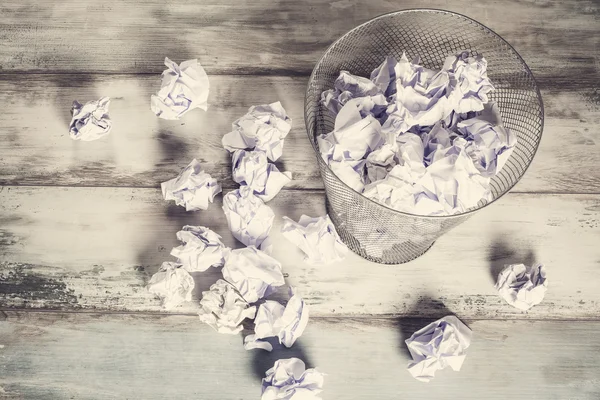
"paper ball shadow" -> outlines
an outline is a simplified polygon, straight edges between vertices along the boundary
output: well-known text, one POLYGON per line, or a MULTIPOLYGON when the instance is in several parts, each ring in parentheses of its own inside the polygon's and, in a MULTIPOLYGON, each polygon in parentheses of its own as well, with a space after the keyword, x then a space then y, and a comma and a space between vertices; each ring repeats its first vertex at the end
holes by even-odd
MULTIPOLYGON (((263 339, 270 343, 274 349, 270 352, 261 349, 243 350, 252 352, 251 370, 257 379, 261 379, 265 377, 266 371, 272 367, 276 361, 281 359, 296 358, 301 359, 305 364, 307 369, 315 367, 305 350, 302 344, 302 338, 298 339, 290 349, 279 343, 278 338, 274 337, 263 339)), ((289 284, 286 278, 286 283, 272 294, 268 296, 268 300, 275 300, 286 306, 291 294, 288 292, 289 284)), ((243 323, 244 328, 242 338, 244 338, 249 335, 254 334, 254 321, 246 319, 243 323)), ((255 304, 258 308, 262 300, 255 304)))
POLYGON ((507 240, 501 237, 498 237, 493 240, 488 252, 487 258, 491 280, 495 285, 499 274, 506 265, 515 264, 519 264, 532 265, 536 260, 536 255, 534 249, 517 249, 510 247, 507 240))
MULTIPOLYGON (((160 145, 160 148, 162 153, 161 158, 161 162, 174 162, 183 158, 187 163, 191 162, 191 158, 187 161, 187 155, 190 150, 190 145, 168 129, 161 128, 157 135, 156 139, 160 145)), ((165 120, 160 120, 158 124, 163 124, 165 120)))
POLYGON ((56 94, 53 100, 53 106, 60 118, 64 126, 65 135, 69 133, 69 127, 72 117, 71 110, 73 101, 77 100, 82 104, 101 98, 103 95, 99 89, 95 87, 98 78, 93 74, 89 73, 79 73, 77 74, 58 74, 50 75, 49 81, 56 86, 56 94))
POLYGON ((422 296, 407 315, 399 318, 396 321, 400 334, 400 353, 408 360, 413 360, 406 345, 405 340, 411 337, 413 333, 419 330, 429 324, 443 317, 455 314, 451 311, 440 301, 427 296, 422 296), (419 317, 424 314, 427 314, 427 317, 419 317))
POLYGON ((209 290, 211 286, 217 282, 217 280, 222 279, 222 267, 211 267, 205 271, 199 272, 192 272, 191 274, 194 280, 195 285, 193 291, 192 298, 199 300, 202 298, 202 293, 209 290))
MULTIPOLYGON (((163 212, 160 216, 160 229, 155 229, 148 233, 146 246, 138 252, 136 269, 142 276, 144 285, 146 285, 151 276, 158 271, 163 261, 171 261, 175 262, 176 258, 170 255, 171 249, 181 244, 176 237, 176 233, 186 225, 196 225, 209 226, 212 224, 207 224, 205 211, 187 212, 184 207, 179 206, 171 201, 165 201, 163 207, 163 212)), ((195 294, 200 295, 202 291, 206 291, 221 276, 220 272, 221 268, 211 268, 201 273, 192 273, 196 285, 194 291, 195 294)))
POLYGON ((273 350, 270 352, 260 349, 247 350, 253 352, 251 363, 252 372, 257 379, 261 379, 265 377, 266 371, 271 368, 277 360, 290 358, 294 357, 302 360, 306 364, 306 368, 314 368, 314 367, 302 344, 300 338, 291 348, 287 348, 279 343, 277 338, 270 338, 266 339, 273 345, 273 350))
POLYGON ((171 202, 165 202, 164 207, 164 213, 161 217, 162 229, 154 230, 148 235, 147 245, 138 252, 137 260, 139 268, 144 270, 148 279, 155 273, 156 273, 163 261, 177 261, 174 257, 170 256, 171 249, 179 244, 176 238, 176 232, 180 230, 183 226, 194 222, 190 214, 186 214, 185 208, 177 206, 171 202))

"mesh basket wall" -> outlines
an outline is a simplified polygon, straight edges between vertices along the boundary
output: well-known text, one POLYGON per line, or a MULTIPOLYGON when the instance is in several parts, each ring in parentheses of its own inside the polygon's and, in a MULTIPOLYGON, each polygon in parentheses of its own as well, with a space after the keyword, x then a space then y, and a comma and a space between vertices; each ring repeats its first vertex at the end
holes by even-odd
POLYGON ((429 249, 436 239, 471 216, 477 210, 499 198, 517 183, 531 163, 541 138, 543 123, 543 105, 536 83, 528 67, 512 47, 500 37, 484 26, 464 16, 440 10, 408 10, 380 16, 350 31, 331 46, 314 68, 308 86, 305 101, 305 121, 308 135, 315 150, 326 192, 328 212, 342 239, 354 252, 367 259, 378 263, 397 264, 407 262, 419 256, 429 249), (320 103, 321 92, 332 87, 341 70, 346 70, 353 74, 367 77, 388 56, 400 57, 404 51, 410 60, 418 56, 425 67, 440 70, 446 57, 460 51, 467 51, 474 55, 482 55, 488 60, 488 75, 496 89, 489 97, 497 103, 505 126, 516 134, 518 142, 511 156, 499 174, 492 179, 492 201, 479 203, 477 207, 459 215, 430 217, 403 213, 386 207, 367 198, 348 187, 330 169, 319 154, 315 137, 333 131, 334 117, 320 103))

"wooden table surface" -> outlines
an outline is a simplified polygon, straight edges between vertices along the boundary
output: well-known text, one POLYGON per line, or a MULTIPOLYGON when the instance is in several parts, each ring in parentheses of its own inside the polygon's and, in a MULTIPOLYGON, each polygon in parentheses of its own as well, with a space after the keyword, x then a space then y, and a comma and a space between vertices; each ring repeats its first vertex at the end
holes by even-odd
POLYGON ((600 2, 583 0, 447 1, 177 0, 1 0, 0 15, 0 399, 180 399, 235 400, 260 398, 260 381, 275 359, 298 356, 327 374, 323 399, 599 399, 600 391, 600 2), (294 181, 269 204, 278 216, 273 232, 279 232, 281 216, 324 215, 324 191, 303 123, 303 95, 311 68, 329 44, 351 28, 382 13, 414 7, 443 8, 470 16, 502 35, 522 55, 539 82, 545 106, 545 128, 540 148, 530 169, 513 191, 437 241, 432 250, 413 262, 398 266, 372 264, 351 253, 346 261, 322 268, 305 265, 300 251, 276 233, 274 257, 282 262, 288 284, 296 287, 312 309, 306 334, 289 350, 271 353, 243 350, 241 336, 218 335, 195 317, 199 297, 221 274, 216 268, 196 275, 195 301, 166 314, 144 285, 177 244, 175 234, 184 224, 208 226, 223 236, 226 245, 239 247, 227 229, 219 197, 208 211, 190 213, 162 200, 159 183, 173 177, 195 157, 227 190, 233 188, 228 157, 220 142, 230 125, 252 105, 280 100, 295 123, 286 141, 281 164, 294 173, 294 181), (417 329, 445 314, 456 314, 472 328, 475 336, 461 372, 441 371, 429 385, 415 380, 405 370, 409 358, 402 340, 417 329), (150 95, 158 89, 165 55, 177 62, 197 57, 210 78, 209 112, 194 110, 179 121, 158 120, 149 109, 150 95), (511 307, 498 296, 492 284, 504 263, 542 261, 548 268, 549 289, 544 302, 525 313, 511 307), (72 100, 86 101, 110 95, 114 127, 109 136, 94 142, 73 142, 67 133, 72 100))

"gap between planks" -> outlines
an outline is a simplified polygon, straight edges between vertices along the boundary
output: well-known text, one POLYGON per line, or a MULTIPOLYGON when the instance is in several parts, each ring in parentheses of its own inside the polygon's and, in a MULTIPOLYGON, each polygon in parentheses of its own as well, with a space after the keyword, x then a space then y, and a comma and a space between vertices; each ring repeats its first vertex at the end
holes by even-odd
MULTIPOLYGON (((157 312, 147 311, 118 311, 62 310, 35 309, 15 308, 4 308, 0 307, 0 322, 12 319, 17 318, 19 314, 73 314, 85 316, 114 316, 153 317, 160 317, 164 318, 173 317, 198 317, 196 313, 157 312)), ((405 320, 431 320, 438 319, 438 315, 427 316, 425 315, 420 316, 400 314, 340 314, 336 315, 324 315, 310 316, 310 320, 330 321, 331 320, 382 320, 386 321, 405 320)), ((446 313, 439 313, 439 318, 444 315, 454 315, 463 321, 467 322, 482 321, 513 321, 536 322, 600 322, 600 315, 596 317, 582 318, 524 318, 514 317, 489 318, 471 317, 463 318, 458 314, 451 312, 446 313)))
MULTIPOLYGON (((22 79, 23 76, 66 76, 71 77, 75 81, 78 76, 82 76, 98 79, 105 77, 121 77, 125 78, 138 77, 156 77, 159 81, 161 74, 160 72, 137 72, 133 73, 129 72, 70 72, 58 70, 26 70, 15 72, 4 72, 0 73, 0 81, 6 81, 22 79)), ((308 80, 312 76, 313 69, 302 70, 280 69, 259 69, 247 68, 238 70, 234 73, 229 71, 220 71, 210 72, 209 76, 224 78, 228 78, 241 77, 250 79, 254 77, 283 78, 304 78, 308 80)), ((576 81, 559 77, 547 77, 534 71, 533 75, 539 90, 558 91, 575 91, 579 89, 586 89, 593 88, 597 82, 594 78, 583 78, 579 77, 576 81)))
MULTIPOLYGON (((0 81, 6 77, 11 78, 18 78, 24 75, 63 75, 75 78, 79 75, 84 76, 102 77, 103 76, 123 76, 127 77, 136 76, 156 76, 160 77, 161 73, 147 71, 135 72, 103 71, 81 72, 72 72, 57 70, 24 70, 22 71, 0 72, 0 81)), ((259 77, 280 77, 284 78, 293 77, 300 77, 309 78, 312 73, 313 69, 298 70, 290 69, 281 69, 275 68, 271 69, 251 68, 241 68, 234 73, 229 71, 215 71, 210 73, 209 76, 231 77, 240 76, 250 78, 254 76, 259 77)))
MULTIPOLYGON (((83 185, 39 184, 12 184, 8 185, 0 185, 0 192, 6 187, 17 187, 21 188, 28 187, 70 188, 97 188, 132 189, 160 189, 160 186, 152 186, 148 185, 134 186, 131 185, 127 186, 97 185, 83 185)), ((596 192, 582 192, 572 191, 568 192, 548 191, 526 191, 512 190, 503 194, 503 196, 510 193, 512 194, 533 195, 563 195, 567 196, 572 195, 600 195, 600 191, 596 192)), ((284 188, 280 191, 298 192, 307 193, 324 194, 326 190, 315 188, 284 188)), ((236 184, 235 186, 223 186, 223 190, 234 190, 239 188, 241 186, 236 184)))

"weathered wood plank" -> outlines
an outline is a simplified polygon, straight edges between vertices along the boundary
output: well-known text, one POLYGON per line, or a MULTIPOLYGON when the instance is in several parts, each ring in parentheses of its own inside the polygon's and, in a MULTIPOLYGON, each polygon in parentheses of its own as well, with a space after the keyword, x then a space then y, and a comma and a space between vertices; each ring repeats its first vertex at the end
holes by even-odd
MULTIPOLYGON (((438 241, 428 253, 413 262, 398 266, 379 265, 367 262, 352 253, 345 261, 325 267, 314 267, 304 264, 301 252, 279 234, 281 216, 286 215, 297 220, 302 213, 313 216, 325 214, 323 193, 308 191, 284 191, 269 203, 277 217, 273 230, 274 256, 281 261, 289 284, 295 286, 312 306, 314 315, 394 314, 399 315, 428 316, 443 304, 465 318, 596 318, 600 312, 600 294, 596 288, 600 276, 600 195, 537 195, 511 194, 485 209, 438 241), (550 287, 544 302, 525 314, 504 303, 493 287, 496 275, 504 263, 529 262, 539 260, 547 265, 550 287)), ((226 244, 235 245, 220 207, 220 198, 206 212, 186 213, 184 209, 163 201, 159 189, 22 187, 5 187, 0 193, 0 303, 2 307, 92 310, 160 311, 159 303, 143 289, 148 278, 165 260, 174 260, 168 253, 177 243, 175 233, 185 224, 209 226, 223 236, 226 244)), ((212 268, 209 272, 196 274, 196 298, 221 276, 219 270, 212 268)), ((175 311, 194 313, 198 303, 193 302, 175 311)))
POLYGON ((231 181, 230 158, 221 143, 222 136, 231 130, 232 122, 246 113, 251 105, 268 103, 281 100, 293 120, 294 130, 285 141, 285 151, 280 164, 293 169, 295 177, 291 187, 321 187, 314 153, 306 135, 303 117, 303 99, 307 78, 295 79, 280 77, 211 77, 211 86, 209 111, 195 110, 180 121, 168 121, 157 118, 150 109, 150 95, 160 87, 160 76, 102 76, 90 81, 63 75, 37 75, 29 79, 23 79, 22 85, 12 81, 0 82, 0 102, 8 101, 10 111, 4 115, 4 127, 0 129, 0 182, 5 183, 54 185, 146 186, 158 187, 160 182, 173 178, 194 158, 198 159, 207 171, 228 187, 238 186, 231 181), (108 95, 112 98, 110 112, 114 128, 106 138, 93 142, 75 142, 68 136, 69 112, 73 99, 86 100, 108 95))
POLYGON ((71 0, 61 1, 5 0, 0 7, 0 64, 4 71, 55 71, 66 72, 159 73, 162 69, 162 61, 166 55, 176 60, 199 58, 210 74, 227 73, 307 74, 328 45, 348 30, 376 16, 401 9, 425 7, 446 9, 466 14, 498 32, 520 52, 543 84, 559 87, 565 84, 595 86, 598 78, 599 10, 598 3, 592 0, 504 1, 485 0, 476 3, 466 0, 450 2, 439 0, 418 1, 414 0, 357 2, 345 1, 324 2, 317 0, 240 1, 234 0, 217 1, 112 0, 99 3, 71 0))
POLYGON ((403 343, 403 338, 430 321, 419 320, 355 319, 344 318, 312 319, 303 337, 290 349, 268 353, 260 350, 244 351, 241 336, 219 335, 192 316, 139 316, 125 315, 33 313, 9 313, 7 320, 0 323, 0 340, 4 347, 0 351, 0 385, 4 390, 0 397, 11 399, 112 399, 141 398, 146 399, 185 398, 235 400, 260 398, 260 379, 276 359, 295 356, 326 373, 323 399, 398 399, 398 393, 409 399, 494 399, 521 398, 546 400, 579 399, 597 399, 600 394, 600 381, 597 373, 600 368, 600 321, 587 321, 566 323, 557 321, 496 321, 484 320, 466 321, 475 334, 461 372, 440 371, 432 382, 427 384, 414 380, 405 369, 409 359, 403 343))
MULTIPOLYGON (((16 80, 0 80, 0 103, 5 104, 0 131, 0 184, 33 185, 72 185, 158 187, 159 183, 173 177, 194 157, 198 158, 209 172, 227 187, 233 187, 230 176, 230 160, 219 139, 231 129, 231 123, 246 112, 249 106, 281 100, 293 120, 294 126, 286 141, 281 164, 295 173, 291 188, 321 188, 322 184, 312 149, 306 135, 303 114, 303 98, 307 78, 211 76, 210 111, 195 110, 180 121, 167 121, 156 118, 149 109, 150 95, 159 87, 159 76, 103 76, 30 75, 16 80), (110 115, 114 122, 113 132, 105 138, 94 142, 74 142, 68 136, 69 110, 73 99, 90 100, 101 96, 112 96, 110 115)), ((576 91, 547 91, 543 93, 546 105, 546 121, 543 139, 533 164, 515 190, 527 192, 557 192, 600 193, 600 172, 596 166, 600 164, 600 106, 576 91)))

